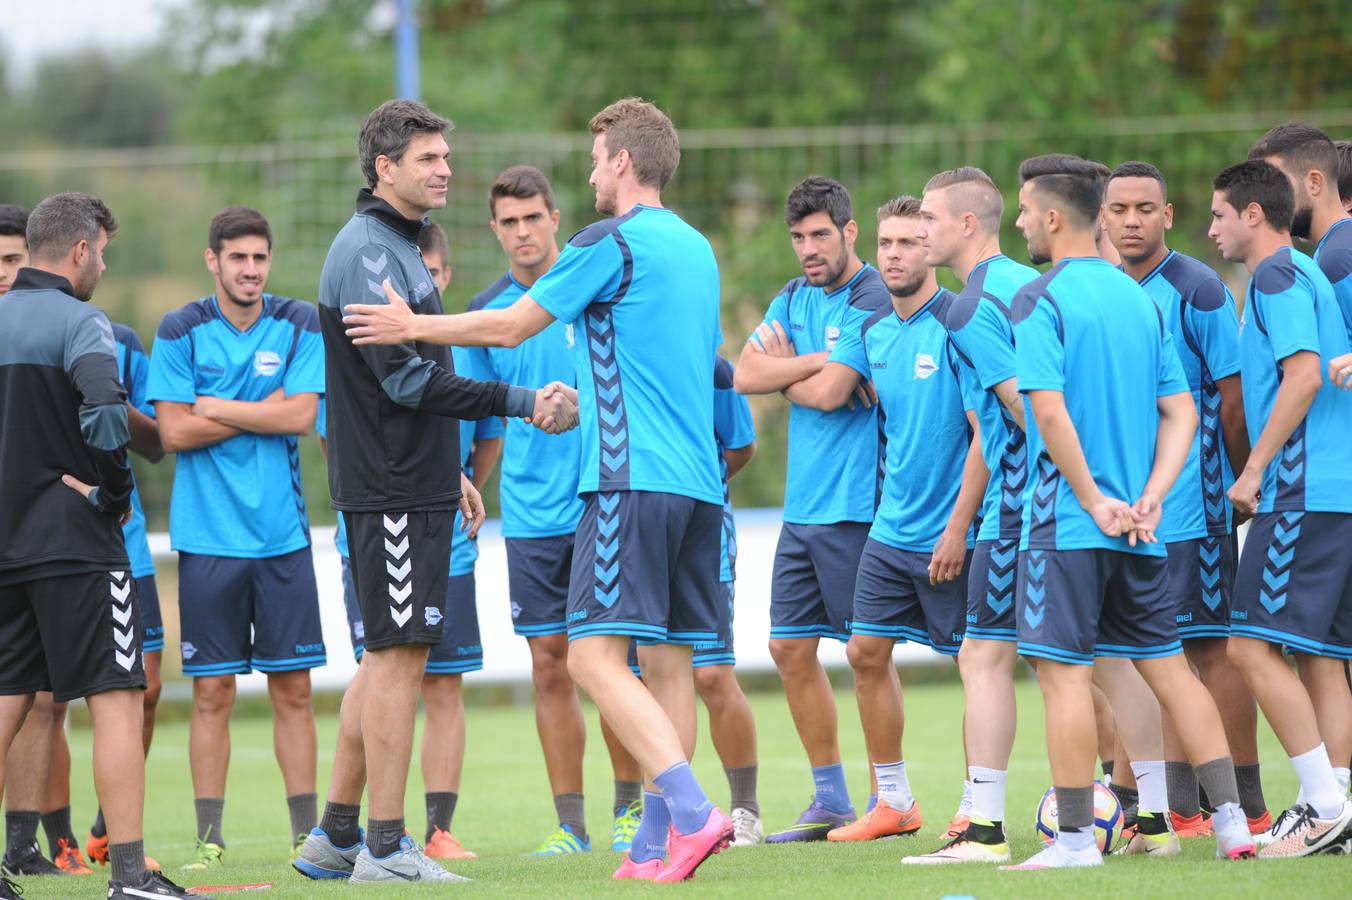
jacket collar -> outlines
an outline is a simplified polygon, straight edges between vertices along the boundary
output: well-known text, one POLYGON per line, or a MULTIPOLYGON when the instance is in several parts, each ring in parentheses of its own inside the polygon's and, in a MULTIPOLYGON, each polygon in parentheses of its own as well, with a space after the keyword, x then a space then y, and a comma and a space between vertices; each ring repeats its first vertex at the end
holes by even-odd
POLYGON ((71 282, 63 276, 33 267, 23 267, 18 272, 11 286, 11 290, 57 290, 77 299, 71 282))
POLYGON ((372 216, 415 243, 422 229, 428 224, 428 219, 410 220, 404 216, 385 200, 374 195, 370 188, 363 188, 358 191, 356 206, 356 214, 372 216))

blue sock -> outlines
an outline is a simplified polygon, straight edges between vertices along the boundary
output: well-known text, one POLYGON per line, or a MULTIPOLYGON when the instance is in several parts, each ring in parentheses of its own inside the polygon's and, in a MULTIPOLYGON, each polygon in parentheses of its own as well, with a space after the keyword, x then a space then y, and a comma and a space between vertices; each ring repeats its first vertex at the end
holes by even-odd
POLYGON ((654 779, 670 812, 672 823, 679 834, 690 834, 705 826, 713 807, 697 781, 688 763, 681 762, 674 765, 654 779))
POLYGON ((839 814, 851 813, 853 809, 849 796, 843 764, 838 764, 812 768, 816 802, 829 811, 839 814))
POLYGON ((665 857, 668 826, 671 820, 670 813, 661 794, 644 790, 643 795, 643 809, 639 826, 634 836, 629 852, 631 859, 635 862, 644 862, 665 857))
POLYGON ((868 804, 866 809, 866 813, 871 811, 876 806, 877 802, 877 794, 870 794, 868 804))

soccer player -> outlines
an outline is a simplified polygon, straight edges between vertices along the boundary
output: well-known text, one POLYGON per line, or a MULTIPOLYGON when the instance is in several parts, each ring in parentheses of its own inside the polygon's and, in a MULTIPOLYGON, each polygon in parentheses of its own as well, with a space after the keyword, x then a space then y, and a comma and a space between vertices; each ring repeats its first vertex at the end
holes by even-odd
MULTIPOLYGON (((536 723, 559 826, 534 852, 544 856, 588 851, 591 845, 585 822, 582 763, 587 731, 575 685, 568 674, 566 606, 576 532, 583 508, 576 483, 581 462, 581 434, 548 435, 519 420, 507 423, 508 448, 499 483, 504 537, 507 551, 510 607, 514 631, 528 640, 535 691, 536 723)), ((557 233, 560 217, 548 179, 537 169, 519 164, 500 172, 489 190, 490 226, 508 258, 509 271, 470 301, 470 310, 509 308, 539 280, 558 260, 557 233)), ((573 356, 577 332, 572 325, 557 321, 515 347, 472 348, 468 352, 495 378, 517 384, 577 383, 573 356)), ((642 779, 638 766, 602 719, 601 728, 611 760, 615 786, 611 850, 627 851, 640 818, 642 779)))
POLYGON ((28 250, 25 233, 29 214, 24 208, 13 204, 0 204, 0 296, 4 295, 11 287, 19 269, 28 265, 28 250))
POLYGON ((1052 269, 1017 292, 1014 307, 1017 387, 1024 394, 1030 474, 1025 496, 1018 576, 1019 653, 1038 659, 1038 678, 1045 702, 1049 753, 1059 817, 1057 840, 1016 869, 1102 865, 1093 830, 1093 776, 1096 735, 1089 673, 1095 656, 1131 658, 1165 711, 1172 716, 1202 786, 1217 808, 1214 820, 1219 855, 1252 856, 1254 847, 1238 801, 1234 772, 1215 702, 1185 663, 1168 590, 1166 551, 1154 541, 1162 502, 1183 466, 1198 418, 1161 312, 1139 285, 1095 254, 1094 226, 1101 209, 1103 182, 1096 165, 1067 154, 1029 158, 1021 165, 1018 227, 1024 232, 1033 263, 1053 262, 1052 269))
MULTIPOLYGON (((141 619, 121 526, 130 515, 132 479, 124 448, 129 440, 126 393, 120 383, 112 327, 103 313, 87 305, 104 270, 103 252, 117 225, 106 205, 90 195, 69 193, 46 198, 31 214, 26 233, 32 267, 22 269, 0 302, 0 333, 6 334, 6 364, 0 371, 6 404, 0 455, 0 507, 10 512, 0 522, 0 615, 5 650, 0 687, 0 751, 7 753, 37 690, 49 690, 58 704, 85 696, 95 727, 94 783, 106 816, 112 872, 107 897, 191 896, 145 864, 141 827, 145 768, 142 738, 144 671, 140 653, 141 619)), ((0 875, 0 897, 17 897, 17 886, 0 875)))
POLYGON ((1004 200, 992 180, 980 168, 964 167, 937 174, 926 184, 921 209, 921 237, 929 265, 949 267, 965 288, 948 304, 945 320, 978 426, 981 448, 989 474, 979 530, 967 581, 965 635, 958 658, 965 691, 964 744, 969 759, 968 778, 972 794, 970 825, 933 853, 905 859, 909 863, 1002 862, 1010 858, 1004 830, 1006 772, 1017 725, 1013 675, 1016 662, 1015 576, 1027 466, 1023 405, 1016 386, 1013 334, 1009 313, 1016 290, 1040 275, 1036 270, 1015 262, 1000 252, 999 235, 1004 200))
POLYGON ((458 419, 476 420, 492 416, 532 417, 541 427, 566 428, 577 424, 574 403, 565 391, 534 391, 497 382, 474 381, 454 374, 450 350, 421 343, 357 347, 344 335, 341 308, 358 299, 380 301, 402 294, 427 318, 442 311, 440 297, 417 244, 428 210, 444 207, 449 176, 447 121, 416 101, 394 100, 377 107, 363 122, 358 139, 359 161, 368 186, 358 192, 355 214, 334 239, 320 277, 320 323, 324 336, 329 484, 332 501, 343 517, 349 542, 352 583, 363 614, 364 648, 361 663, 343 698, 334 766, 323 819, 306 839, 292 865, 308 878, 350 878, 354 883, 463 880, 431 861, 405 832, 403 810, 418 691, 425 674, 430 647, 442 642, 456 507, 472 532, 484 518, 479 493, 461 469, 458 419), (358 823, 363 787, 369 794, 369 826, 363 842, 358 823))
POLYGON ((1347 762, 1346 754, 1335 756, 1326 748, 1344 733, 1345 660, 1352 657, 1352 557, 1347 552, 1352 525, 1352 398, 1323 380, 1321 361, 1349 352, 1346 324, 1339 313, 1333 287, 1317 264, 1291 247, 1289 231, 1297 203, 1289 178, 1268 161, 1250 160, 1225 169, 1215 178, 1210 233, 1225 259, 1245 263, 1251 274, 1240 337, 1242 380, 1252 451, 1228 493, 1238 513, 1254 516, 1239 563, 1231 614, 1230 658, 1243 675, 1296 770, 1304 799, 1292 814, 1281 816, 1264 838, 1263 857, 1304 856, 1335 842, 1352 818, 1352 807, 1333 767, 1347 762), (1295 651, 1299 678, 1283 657, 1284 647, 1295 651))
POLYGON ((1339 140, 1334 142, 1339 157, 1338 192, 1345 211, 1352 215, 1352 141, 1344 140, 1339 140))
MULTIPOLYGON (((1216 701, 1235 763, 1240 799, 1252 831, 1262 832, 1271 825, 1262 791, 1257 752, 1257 717, 1253 696, 1226 656, 1229 610, 1237 553, 1232 512, 1225 491, 1235 472, 1242 471, 1249 451, 1239 370, 1238 319, 1234 301, 1221 278, 1207 265, 1167 247, 1165 239, 1174 219, 1163 174, 1148 162, 1129 162, 1119 165, 1108 180, 1102 216, 1110 238, 1122 257, 1124 270, 1156 301, 1179 357, 1201 421, 1184 466, 1164 504, 1158 538, 1165 543, 1170 568, 1169 593, 1174 598, 1179 633, 1188 659, 1216 701)), ((1164 724, 1167 790, 1172 828, 1180 837, 1207 833, 1210 827, 1201 812, 1195 775, 1166 720, 1164 724)))
POLYGON ((803 275, 789 281, 771 303, 764 320, 746 344, 736 370, 736 388, 743 394, 785 393, 791 406, 783 525, 776 551, 772 587, 770 646, 802 744, 807 753, 815 789, 812 801, 794 824, 767 837, 771 843, 825 839, 829 831, 855 820, 838 743, 834 693, 816 654, 822 636, 847 642, 858 568, 880 494, 884 459, 876 413, 868 384, 871 372, 861 366, 863 324, 873 317, 891 311, 890 296, 877 270, 861 261, 854 248, 858 232, 848 191, 833 179, 811 175, 789 192, 785 220, 803 275))
POLYGON ((574 323, 583 425, 583 463, 578 488, 585 501, 572 568, 568 608, 568 670, 593 700, 658 790, 671 819, 669 830, 655 800, 633 843, 659 843, 667 833, 667 860, 637 864, 628 855, 614 877, 680 882, 733 837, 732 823, 707 798, 688 765, 696 734, 690 646, 716 637, 721 490, 713 440, 714 360, 720 337, 718 267, 707 240, 661 204, 661 192, 679 162, 679 145, 672 121, 651 103, 628 97, 593 116, 592 183, 598 212, 610 217, 576 233, 549 272, 510 307, 442 317, 415 316, 401 303, 351 306, 347 320, 351 336, 365 343, 417 339, 461 345, 514 346, 558 321, 574 323), (630 638, 653 641, 639 650, 643 682, 626 665, 630 638))
MULTIPOLYGON (((920 235, 920 199, 901 195, 878 209, 878 270, 891 296, 891 310, 866 320, 845 364, 872 375, 885 439, 885 474, 881 501, 859 564, 846 654, 855 675, 857 702, 876 781, 877 802, 862 819, 829 831, 828 841, 860 841, 917 832, 923 816, 909 785, 902 749, 903 701, 892 653, 897 641, 914 641, 955 658, 963 638, 971 526, 986 489, 987 475, 979 440, 973 440, 975 423, 959 380, 958 361, 943 321, 954 294, 939 287, 920 235)), ((841 378, 824 405, 844 404, 854 386, 841 378)))

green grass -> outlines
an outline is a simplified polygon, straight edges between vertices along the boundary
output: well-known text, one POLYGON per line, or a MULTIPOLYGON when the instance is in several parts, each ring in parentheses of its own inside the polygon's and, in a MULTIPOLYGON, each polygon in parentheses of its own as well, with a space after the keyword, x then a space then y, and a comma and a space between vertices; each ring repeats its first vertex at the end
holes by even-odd
MULTIPOLYGON (((956 684, 927 684, 908 689, 906 752, 911 780, 927 819, 920 837, 861 845, 805 845, 731 850, 709 861, 683 893, 704 896, 867 896, 896 890, 910 897, 1045 897, 1071 892, 1090 897, 1231 896, 1348 897, 1352 862, 1344 857, 1234 864, 1215 862, 1210 839, 1187 840, 1183 857, 1169 860, 1116 859, 1092 872, 1008 873, 985 867, 914 868, 897 865, 903 854, 930 849, 958 802, 964 769, 959 737, 962 697, 956 684)), ((606 849, 579 857, 538 860, 524 857, 554 826, 553 812, 530 709, 521 707, 470 707, 469 750, 453 832, 481 857, 455 866, 475 883, 450 887, 415 885, 373 894, 419 896, 466 893, 548 898, 664 890, 661 886, 611 882, 608 877, 619 859, 606 849)), ((177 721, 160 728, 149 760, 146 847, 179 883, 276 882, 267 898, 345 896, 348 885, 305 881, 288 866, 288 822, 280 777, 272 756, 270 724, 265 718, 237 720, 225 817, 226 865, 205 875, 176 872, 191 856, 194 819, 186 747, 187 725, 177 721)), ((782 826, 795 818, 812 791, 806 764, 781 694, 752 694, 760 738, 760 802, 766 827, 782 826)), ((1032 826, 1036 803, 1050 781, 1043 746, 1040 698, 1031 682, 1019 688, 1021 729, 1011 766, 1008 824, 1016 860, 1031 854, 1039 845, 1032 826)), ((586 765, 589 825, 600 844, 609 831, 610 775, 602 743, 594 730, 589 736, 586 765)), ((867 800, 867 779, 856 708, 849 692, 838 693, 842 743, 857 804, 867 800)), ((94 813, 88 730, 72 731, 75 821, 80 835, 94 813)), ((1279 809, 1295 795, 1295 776, 1266 727, 1261 736, 1268 804, 1279 809)), ((104 897, 104 874, 91 878, 25 878, 26 899, 104 897)), ((695 768, 717 803, 725 804, 728 787, 703 730, 695 768)), ((325 787, 337 721, 328 715, 320 720, 320 792, 325 787)), ((421 785, 415 764, 409 787, 408 821, 416 834, 422 831, 421 785)))

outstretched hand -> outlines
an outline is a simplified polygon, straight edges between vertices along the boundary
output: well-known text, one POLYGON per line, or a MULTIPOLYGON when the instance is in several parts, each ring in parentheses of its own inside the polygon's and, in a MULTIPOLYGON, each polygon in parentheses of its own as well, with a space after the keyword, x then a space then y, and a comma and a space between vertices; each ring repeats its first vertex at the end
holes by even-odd
POLYGON ((417 318, 404 298, 395 291, 388 278, 381 283, 389 304, 350 304, 345 306, 343 322, 346 327, 346 333, 355 345, 370 344, 394 345, 411 342, 416 339, 414 326, 417 318))
POLYGON ((575 388, 556 381, 537 391, 533 418, 523 420, 548 434, 559 434, 575 428, 579 424, 578 395, 575 388))

